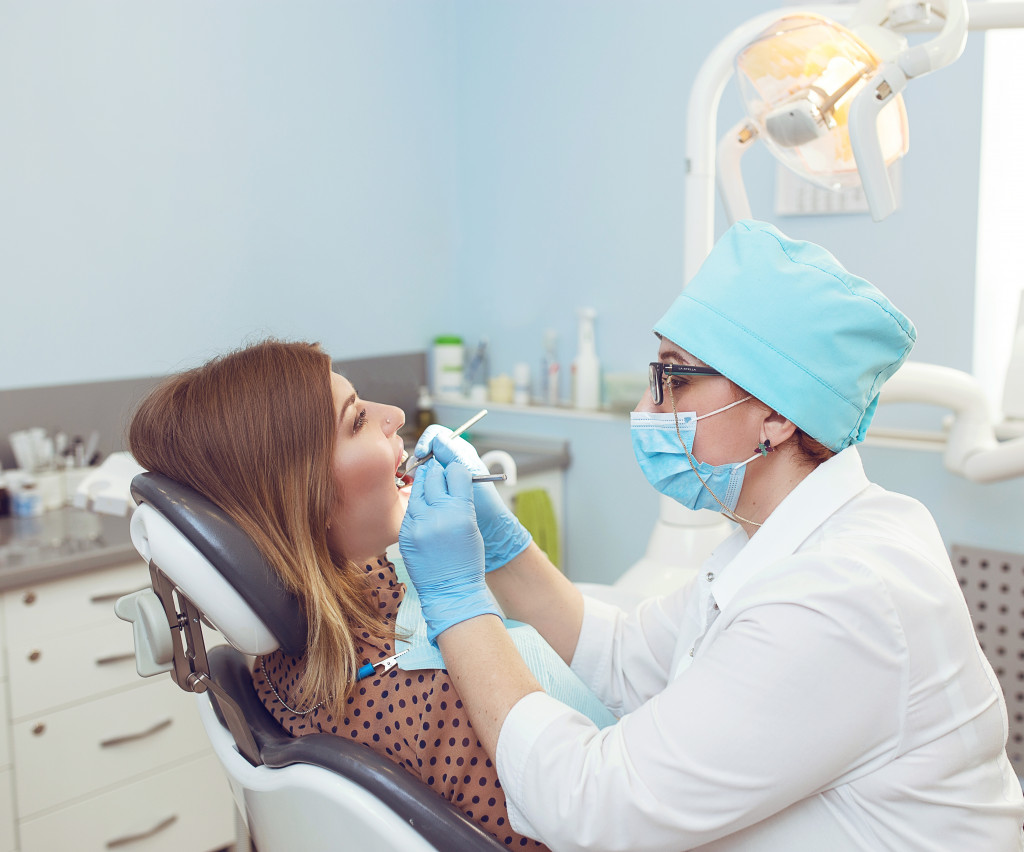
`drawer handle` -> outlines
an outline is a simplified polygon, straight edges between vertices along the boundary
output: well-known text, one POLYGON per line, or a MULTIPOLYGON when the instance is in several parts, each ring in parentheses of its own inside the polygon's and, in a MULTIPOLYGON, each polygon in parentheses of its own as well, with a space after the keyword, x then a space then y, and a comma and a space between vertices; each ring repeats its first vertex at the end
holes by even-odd
POLYGON ((96 661, 96 665, 99 666, 108 665, 135 659, 135 654, 131 652, 99 658, 96 661))
POLYGON ((172 723, 172 718, 166 718, 144 731, 138 733, 114 737, 100 742, 101 748, 111 747, 146 738, 155 734, 169 727, 172 723))
POLYGON ((132 835, 128 835, 108 841, 105 848, 112 849, 127 845, 150 838, 174 824, 178 819, 177 815, 172 815, 155 826, 151 829, 147 831, 132 835))

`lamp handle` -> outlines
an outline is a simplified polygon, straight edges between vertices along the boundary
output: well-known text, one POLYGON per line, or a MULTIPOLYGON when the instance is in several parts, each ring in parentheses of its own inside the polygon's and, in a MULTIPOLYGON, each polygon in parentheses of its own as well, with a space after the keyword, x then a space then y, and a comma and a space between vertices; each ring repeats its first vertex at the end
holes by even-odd
POLYGON ((906 87, 907 78, 898 64, 890 62, 883 65, 856 97, 850 107, 848 130, 853 153, 864 192, 873 220, 882 221, 896 209, 895 194, 885 161, 877 125, 878 114, 906 87))

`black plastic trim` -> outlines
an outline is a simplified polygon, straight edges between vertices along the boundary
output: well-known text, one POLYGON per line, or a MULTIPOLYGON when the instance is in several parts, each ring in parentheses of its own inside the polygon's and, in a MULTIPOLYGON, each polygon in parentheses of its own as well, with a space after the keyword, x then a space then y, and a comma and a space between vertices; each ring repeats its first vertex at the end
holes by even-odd
POLYGON ((297 598, 285 588, 278 575, 253 542, 218 506, 193 489, 159 473, 145 472, 136 476, 131 483, 131 492, 137 504, 147 503, 167 518, 238 592, 278 640, 283 650, 294 656, 301 656, 306 648, 308 629, 304 612, 297 598))

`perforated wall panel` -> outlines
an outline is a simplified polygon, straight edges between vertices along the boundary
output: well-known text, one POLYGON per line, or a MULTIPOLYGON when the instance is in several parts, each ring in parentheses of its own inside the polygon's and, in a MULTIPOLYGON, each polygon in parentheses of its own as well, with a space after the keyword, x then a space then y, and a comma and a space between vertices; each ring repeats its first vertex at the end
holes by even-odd
POLYGON ((1018 776, 1024 777, 1024 555, 981 548, 953 545, 951 552, 953 566, 965 596, 980 643, 997 675, 1005 696, 1009 719, 1008 754, 1018 776))

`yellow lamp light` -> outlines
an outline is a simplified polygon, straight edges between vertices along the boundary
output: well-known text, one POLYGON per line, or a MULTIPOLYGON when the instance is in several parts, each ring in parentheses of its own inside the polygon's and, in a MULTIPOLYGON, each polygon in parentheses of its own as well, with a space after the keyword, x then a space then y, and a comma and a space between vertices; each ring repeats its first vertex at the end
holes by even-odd
MULTIPOLYGON (((758 134, 780 162, 805 179, 826 188, 836 190, 860 185, 861 180, 849 133, 850 106, 880 66, 881 60, 862 39, 846 28, 815 14, 789 15, 768 27, 738 54, 735 64, 739 85, 749 119, 753 122, 758 134)), ((883 107, 877 116, 877 130, 886 167, 908 152, 909 144, 908 120, 902 96, 898 94, 883 107)))

